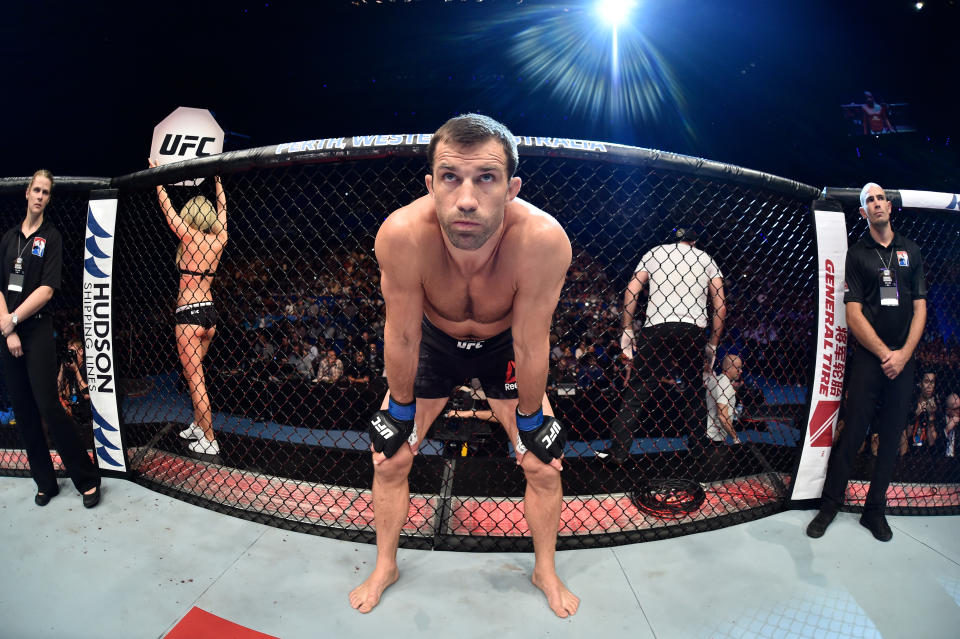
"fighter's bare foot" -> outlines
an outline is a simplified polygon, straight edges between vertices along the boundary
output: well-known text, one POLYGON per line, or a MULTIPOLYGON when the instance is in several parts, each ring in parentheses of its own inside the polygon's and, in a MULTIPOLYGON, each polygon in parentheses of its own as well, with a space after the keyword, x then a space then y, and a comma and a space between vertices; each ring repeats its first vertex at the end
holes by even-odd
POLYGON ((376 570, 359 586, 350 592, 349 597, 351 607, 362 613, 368 613, 378 604, 382 594, 387 588, 398 580, 399 572, 397 567, 393 565, 392 569, 381 571, 376 570))
POLYGON ((579 598, 570 592, 555 573, 540 576, 535 572, 531 579, 532 583, 544 593, 547 598, 549 606, 558 617, 563 618, 569 617, 576 613, 580 602, 579 598))

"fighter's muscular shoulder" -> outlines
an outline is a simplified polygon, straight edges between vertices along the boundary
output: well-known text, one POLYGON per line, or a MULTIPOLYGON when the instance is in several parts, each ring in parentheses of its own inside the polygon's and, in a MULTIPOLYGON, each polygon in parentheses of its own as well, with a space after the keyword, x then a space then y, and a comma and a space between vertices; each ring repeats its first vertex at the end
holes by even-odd
POLYGON ((516 259, 517 275, 544 270, 565 273, 570 263, 572 251, 569 240, 562 228, 555 218, 529 203, 517 198, 508 205, 507 216, 507 227, 504 238, 504 247, 509 255, 516 259))
POLYGON ((377 234, 375 248, 376 256, 382 268, 388 268, 398 261, 402 261, 404 270, 411 274, 419 275, 426 266, 428 255, 437 252, 440 244, 440 231, 431 199, 427 196, 423 196, 410 204, 394 211, 382 224, 377 234))

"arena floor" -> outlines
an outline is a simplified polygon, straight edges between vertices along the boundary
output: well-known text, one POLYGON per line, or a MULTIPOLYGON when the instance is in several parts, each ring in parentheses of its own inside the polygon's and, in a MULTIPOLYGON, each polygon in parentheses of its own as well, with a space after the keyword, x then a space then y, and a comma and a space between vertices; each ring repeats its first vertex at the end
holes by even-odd
POLYGON ((885 544, 873 540, 852 514, 842 513, 822 540, 809 540, 802 532, 813 513, 792 511, 720 530, 642 544, 558 553, 558 568, 569 587, 583 599, 578 615, 568 620, 556 620, 528 579, 533 559, 531 554, 491 553, 479 554, 400 550, 401 580, 387 592, 377 610, 364 616, 349 608, 346 593, 363 579, 375 560, 375 547, 286 531, 219 514, 170 498, 128 481, 105 479, 102 504, 86 511, 66 480, 61 480, 61 494, 43 509, 33 506, 34 484, 30 479, 0 477, 0 558, 5 586, 0 591, 0 636, 17 638, 184 637, 403 637, 453 635, 467 639, 475 637, 766 637, 956 637, 960 621, 960 517, 890 517, 895 538, 885 544))

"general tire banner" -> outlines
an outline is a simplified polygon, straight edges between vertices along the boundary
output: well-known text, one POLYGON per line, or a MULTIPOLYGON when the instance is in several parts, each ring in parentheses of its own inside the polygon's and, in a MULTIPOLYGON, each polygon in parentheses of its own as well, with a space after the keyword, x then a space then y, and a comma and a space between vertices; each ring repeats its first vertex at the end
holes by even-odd
POLYGON ((834 439, 843 392, 843 383, 848 343, 848 333, 843 299, 847 245, 847 237, 844 214, 839 203, 832 200, 818 200, 813 203, 813 208, 817 241, 818 279, 818 314, 816 358, 812 378, 809 409, 804 434, 802 450, 792 496, 795 501, 820 497, 825 479, 828 461, 834 439))
POLYGON ((86 373, 90 391, 95 451, 100 470, 124 474, 128 470, 121 438, 117 391, 118 387, 112 335, 112 304, 114 237, 118 203, 116 190, 97 190, 91 192, 86 223, 82 306, 86 373))

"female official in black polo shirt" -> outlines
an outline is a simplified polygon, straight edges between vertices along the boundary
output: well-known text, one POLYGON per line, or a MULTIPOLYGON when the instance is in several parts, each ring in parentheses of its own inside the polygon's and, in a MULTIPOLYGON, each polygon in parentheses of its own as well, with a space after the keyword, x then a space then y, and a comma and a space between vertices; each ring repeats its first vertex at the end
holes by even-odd
POLYGON ((60 233, 44 215, 53 188, 53 177, 49 171, 41 170, 34 174, 26 191, 27 211, 24 220, 6 232, 0 242, 3 294, 0 298, 0 329, 4 338, 0 354, 18 428, 24 441, 32 475, 38 488, 34 503, 43 507, 60 491, 40 420, 45 422, 69 476, 77 490, 82 493, 84 506, 92 509, 100 500, 100 476, 80 438, 76 424, 65 413, 58 396, 56 355, 51 316, 43 310, 61 283, 62 245, 60 233))

